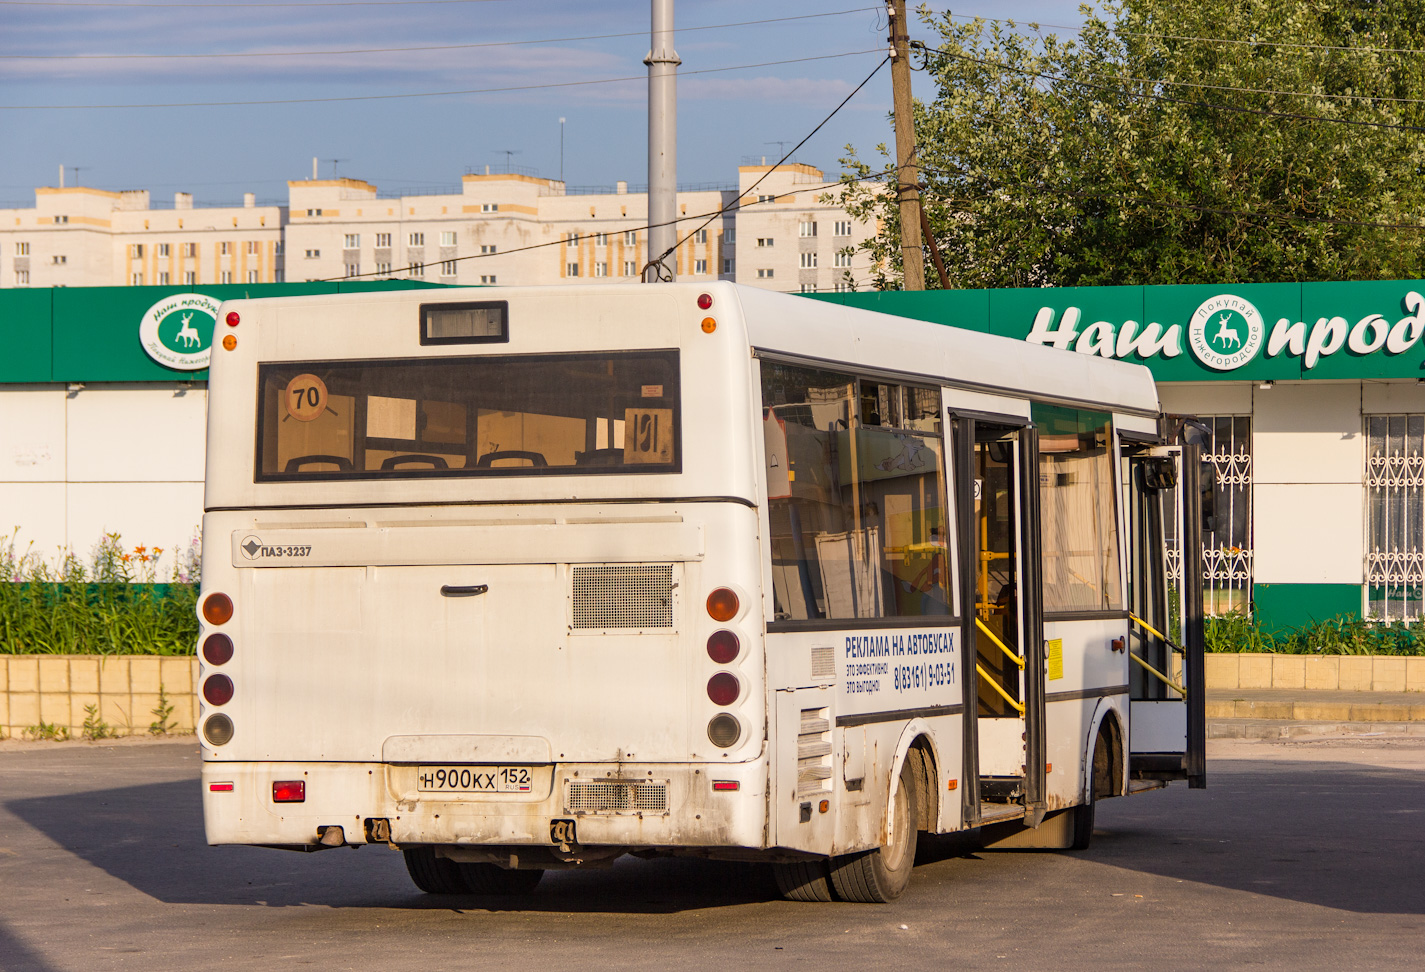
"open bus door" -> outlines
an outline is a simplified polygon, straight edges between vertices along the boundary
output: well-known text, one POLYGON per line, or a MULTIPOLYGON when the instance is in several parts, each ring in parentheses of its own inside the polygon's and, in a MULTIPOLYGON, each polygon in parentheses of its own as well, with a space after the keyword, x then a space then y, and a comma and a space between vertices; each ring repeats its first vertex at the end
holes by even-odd
POLYGON ((1163 446, 1123 444, 1127 470, 1125 489, 1129 531, 1131 628, 1125 648, 1134 664, 1130 665, 1130 777, 1135 780, 1161 781, 1186 779, 1192 789, 1206 786, 1205 737, 1204 612, 1202 537, 1213 511, 1214 470, 1201 457, 1200 431, 1189 421, 1183 428, 1181 444, 1163 446), (1165 539, 1164 517, 1178 519, 1171 539, 1165 539), (1179 578, 1174 579, 1167 564, 1177 563, 1179 578))

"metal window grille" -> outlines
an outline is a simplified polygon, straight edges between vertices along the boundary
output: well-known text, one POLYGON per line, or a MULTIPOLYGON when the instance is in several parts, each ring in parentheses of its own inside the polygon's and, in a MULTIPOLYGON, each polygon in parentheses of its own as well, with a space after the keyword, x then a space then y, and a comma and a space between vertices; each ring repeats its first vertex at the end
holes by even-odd
POLYGON ((673 569, 671 564, 648 565, 601 565, 577 566, 572 569, 572 627, 576 630, 668 629, 673 627, 672 587, 673 569))
MULTIPOLYGON (((1210 444, 1203 451, 1203 460, 1213 463, 1217 478, 1214 500, 1215 512, 1214 530, 1203 534, 1204 611, 1211 616, 1235 612, 1249 615, 1252 595, 1253 551, 1251 504, 1251 432, 1249 415, 1194 416, 1212 429, 1210 444)), ((1176 509, 1163 511, 1169 585, 1179 589, 1182 568, 1178 547, 1182 511, 1179 503, 1176 509)))
POLYGON ((1366 415, 1366 507, 1365 567, 1367 616, 1385 620, 1413 620, 1425 614, 1425 517, 1422 508, 1425 496, 1425 415, 1366 415))

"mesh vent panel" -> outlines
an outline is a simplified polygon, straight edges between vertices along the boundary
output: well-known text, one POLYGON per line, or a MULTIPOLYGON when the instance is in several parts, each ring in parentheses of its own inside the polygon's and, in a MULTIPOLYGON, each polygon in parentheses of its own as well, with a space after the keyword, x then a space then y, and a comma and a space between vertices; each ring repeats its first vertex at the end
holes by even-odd
POLYGON ((816 646, 811 648, 811 674, 813 678, 834 678, 835 670, 834 649, 829 646, 816 646))
POLYGON ((567 790, 566 811, 572 812, 616 814, 621 813, 666 813, 668 809, 666 782, 655 782, 591 781, 587 782, 569 781, 567 790))
POLYGON ((673 566, 667 565, 595 565, 574 567, 572 573, 572 627, 576 630, 673 628, 672 593, 673 566))

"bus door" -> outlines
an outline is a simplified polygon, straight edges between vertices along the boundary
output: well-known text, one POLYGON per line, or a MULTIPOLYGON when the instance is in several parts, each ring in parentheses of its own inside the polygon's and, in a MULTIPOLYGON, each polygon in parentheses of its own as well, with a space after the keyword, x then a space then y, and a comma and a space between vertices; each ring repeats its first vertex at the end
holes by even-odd
POLYGON ((1210 464, 1204 470, 1196 442, 1167 446, 1150 446, 1124 441, 1125 507, 1128 525, 1131 628, 1125 648, 1130 660, 1130 775, 1137 780, 1187 779, 1193 789, 1205 786, 1205 700, 1203 616, 1203 582, 1201 546, 1204 517, 1210 516, 1214 478, 1210 464), (1165 539, 1164 521, 1169 516, 1177 520, 1174 540, 1165 539))
POLYGON ((957 421, 957 514, 960 518, 961 602, 970 608, 964 612, 966 781, 973 793, 965 797, 966 826, 1025 816, 1036 827, 1045 810, 1045 748, 1044 663, 1041 589, 1037 431, 1029 424, 1013 425, 961 416, 957 421))

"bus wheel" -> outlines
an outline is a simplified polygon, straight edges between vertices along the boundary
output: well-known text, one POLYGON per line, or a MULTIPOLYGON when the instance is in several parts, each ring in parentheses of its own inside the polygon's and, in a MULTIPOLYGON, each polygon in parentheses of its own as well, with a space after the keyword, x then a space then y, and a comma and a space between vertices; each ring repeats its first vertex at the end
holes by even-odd
POLYGON ((1101 787, 1107 791, 1111 785, 1111 756, 1107 734, 1101 730, 1096 737, 1093 759, 1091 779, 1083 803, 1072 810, 1074 817, 1071 850, 1085 850, 1090 846, 1094 825, 1097 793, 1101 787))
POLYGON ((889 839, 887 845, 872 851, 836 857, 831 861, 831 880, 836 893, 842 900, 851 902, 884 903, 898 898, 908 885, 916 854, 919 816, 915 776, 908 758, 903 765, 896 790, 889 807, 889 839))
POLYGON ((540 882, 544 873, 543 869, 506 869, 490 863, 461 863, 457 865, 466 886, 471 893, 485 895, 523 895, 532 892, 540 882))
POLYGON ((403 849, 403 855, 408 872, 412 880, 421 891, 432 894, 460 894, 469 893, 459 865, 454 861, 436 856, 433 848, 428 846, 403 849))
POLYGON ((829 902, 833 900, 827 865, 824 860, 788 863, 776 863, 771 866, 779 891, 788 900, 812 902, 829 902))

